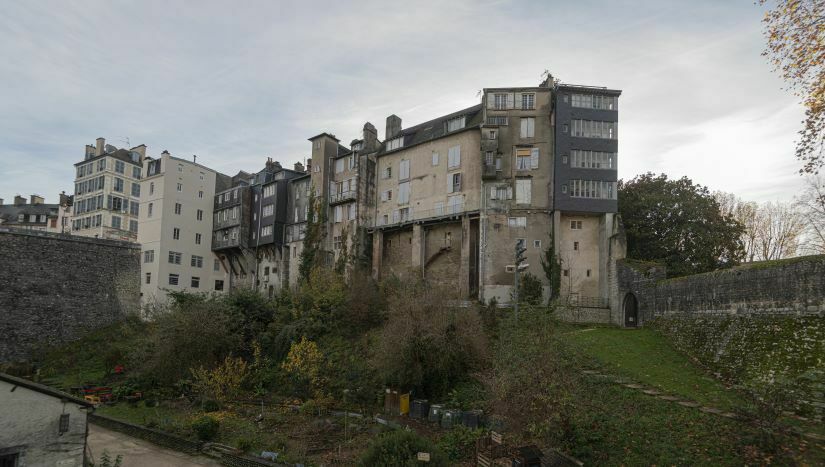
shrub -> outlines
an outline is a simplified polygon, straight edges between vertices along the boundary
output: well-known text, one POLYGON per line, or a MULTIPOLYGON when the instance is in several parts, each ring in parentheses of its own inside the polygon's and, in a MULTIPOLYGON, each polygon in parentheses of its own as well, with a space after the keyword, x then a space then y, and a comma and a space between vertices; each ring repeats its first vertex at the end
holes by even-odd
POLYGON ((540 280, 534 275, 530 273, 524 273, 519 279, 519 302, 534 305, 538 305, 542 304, 543 291, 543 287, 540 280))
POLYGON ((221 402, 225 402, 238 397, 240 393, 241 386, 249 374, 249 370, 245 361, 241 358, 226 357, 222 363, 212 370, 208 370, 201 367, 197 369, 191 369, 195 390, 202 396, 207 396, 215 399, 221 402))
POLYGON ((250 451, 253 447, 253 441, 247 438, 240 438, 236 440, 235 445, 236 448, 245 453, 250 451))
POLYGON ((311 396, 318 398, 323 397, 322 393, 325 380, 323 376, 324 365, 324 356, 319 349, 316 343, 303 337, 300 341, 292 345, 288 354, 281 366, 292 378, 296 395, 303 397, 311 396))
POLYGON ((450 306, 446 300, 448 293, 422 281, 422 283, 402 285, 390 300, 388 318, 377 339, 374 362, 385 383, 407 389, 415 389, 420 394, 432 397, 442 396, 458 382, 466 379, 469 373, 481 369, 487 359, 488 343, 479 314, 474 308, 461 308, 450 306))
POLYGON ((219 421, 210 416, 203 416, 192 422, 191 427, 198 439, 204 441, 210 441, 216 437, 219 427, 219 421))
POLYGON ((220 405, 217 401, 210 399, 208 399, 203 402, 202 407, 204 411, 208 413, 213 412, 220 410, 220 405))
POLYGON ((476 381, 470 380, 459 384, 449 392, 448 406, 464 410, 481 409, 487 398, 486 392, 482 384, 476 381))
POLYGON ((457 426, 450 431, 438 441, 438 446, 452 462, 470 458, 474 454, 475 450, 476 441, 484 435, 485 431, 481 428, 473 430, 464 426, 457 426))
POLYGON ((359 465, 366 466, 416 466, 421 464, 416 460, 418 452, 430 452, 430 461, 428 465, 432 467, 449 465, 446 456, 429 440, 409 431, 398 430, 381 435, 372 442, 360 459, 359 465))

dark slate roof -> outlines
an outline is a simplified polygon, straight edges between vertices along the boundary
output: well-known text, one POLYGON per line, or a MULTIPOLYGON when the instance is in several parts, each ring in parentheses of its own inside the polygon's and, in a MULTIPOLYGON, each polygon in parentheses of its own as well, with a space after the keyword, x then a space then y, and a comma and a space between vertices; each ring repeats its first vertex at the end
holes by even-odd
POLYGON ((351 149, 344 146, 340 144, 338 144, 338 148, 337 155, 340 156, 348 154, 352 152, 351 149))
MULTIPOLYGON (((388 138, 388 141, 396 138, 400 136, 404 137, 404 142, 403 147, 389 152, 398 151, 443 137, 480 126, 483 117, 481 103, 477 105, 452 113, 418 125, 401 130, 399 134, 392 138, 388 138), (463 115, 466 116, 465 126, 462 129, 450 132, 446 131, 446 121, 463 115)), ((387 154, 385 141, 381 145, 378 155, 387 154)))
POLYGON ((135 165, 142 166, 142 162, 138 161, 138 162, 133 161, 131 157, 131 151, 126 149, 122 149, 122 148, 110 153, 105 153, 101 155, 90 158, 74 164, 76 166, 84 164, 95 161, 107 156, 135 165))
POLYGON ((339 141, 335 136, 329 133, 324 132, 322 133, 307 139, 311 141, 318 138, 322 136, 327 136, 335 140, 335 141, 339 141))
MULTIPOLYGON (((37 215, 56 215, 59 208, 59 204, 26 204, 24 205, 4 205, 0 206, 0 219, 3 219, 3 224, 17 224, 19 214, 25 214, 26 218, 23 223, 30 224, 28 220, 28 215, 32 214, 37 215)), ((38 222, 40 224, 44 223, 38 222)))
POLYGON ((557 87, 558 89, 567 90, 573 90, 591 93, 596 94, 608 94, 617 96, 621 94, 622 90, 609 89, 604 87, 581 85, 570 84, 564 83, 560 83, 557 87))
POLYGON ((24 379, 16 377, 0 372, 0 380, 16 386, 22 387, 63 400, 72 402, 76 404, 88 407, 93 407, 93 404, 85 400, 65 393, 56 389, 24 379))

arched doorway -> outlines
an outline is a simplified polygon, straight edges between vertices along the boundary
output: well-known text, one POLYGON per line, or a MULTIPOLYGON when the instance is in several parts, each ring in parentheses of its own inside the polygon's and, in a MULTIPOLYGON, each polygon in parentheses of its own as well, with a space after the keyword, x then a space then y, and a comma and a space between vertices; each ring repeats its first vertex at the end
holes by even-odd
POLYGON ((638 323, 638 302, 634 294, 628 293, 625 297, 623 306, 624 312, 624 323, 625 327, 637 327, 638 323))

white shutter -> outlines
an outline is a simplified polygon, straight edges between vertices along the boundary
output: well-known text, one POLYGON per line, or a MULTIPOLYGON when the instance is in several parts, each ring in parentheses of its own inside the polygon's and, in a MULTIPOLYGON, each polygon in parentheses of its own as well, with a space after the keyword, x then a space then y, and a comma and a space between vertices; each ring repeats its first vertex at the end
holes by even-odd
POLYGON ((539 164, 539 149, 537 148, 532 148, 531 153, 531 168, 533 169, 537 169, 539 164))
POLYGON ((528 135, 528 118, 521 118, 520 121, 520 137, 525 139, 528 135))
POLYGON ((490 199, 495 200, 496 198, 497 187, 495 186, 491 186, 490 191, 490 199))
POLYGON ((521 109, 522 107, 522 93, 515 93, 514 96, 514 107, 521 109))
POLYGON ((507 93, 506 103, 507 102, 506 108, 509 109, 513 109, 514 107, 514 95, 511 93, 507 93))
POLYGON ((513 193, 512 188, 513 187, 509 186, 507 188, 507 199, 509 200, 513 198, 513 193))
POLYGON ((495 107, 495 94, 493 93, 489 93, 486 95, 487 99, 487 108, 490 109, 494 109, 495 107))
POLYGON ((448 173, 447 178, 447 193, 453 193, 452 175, 448 173))
POLYGON ((534 137, 535 135, 535 118, 530 117, 532 118, 528 118, 528 136, 530 137, 534 137))

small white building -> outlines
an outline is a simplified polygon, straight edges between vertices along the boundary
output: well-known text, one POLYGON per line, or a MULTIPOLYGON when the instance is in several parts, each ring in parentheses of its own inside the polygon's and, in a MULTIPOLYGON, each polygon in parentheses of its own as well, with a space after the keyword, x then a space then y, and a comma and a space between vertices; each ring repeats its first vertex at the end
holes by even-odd
POLYGON ((34 466, 80 467, 84 465, 87 435, 87 414, 93 410, 92 404, 54 389, 23 379, 0 373, 0 465, 17 467, 34 466))

